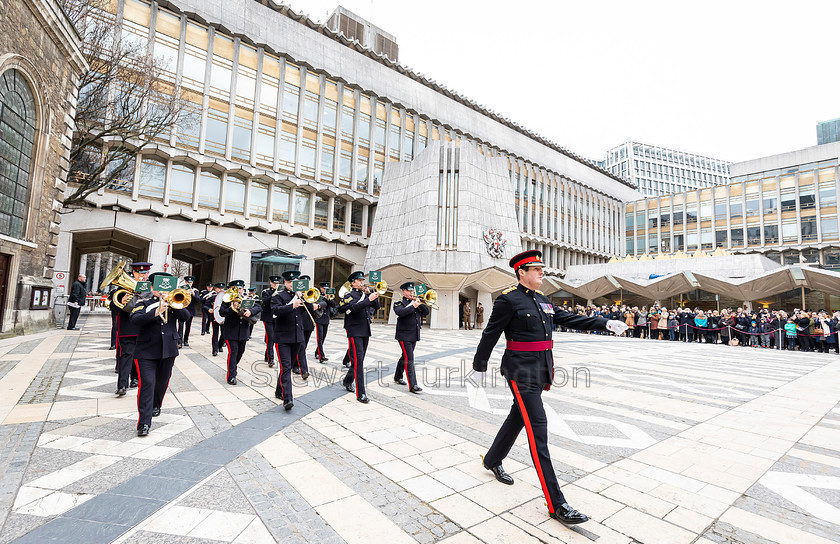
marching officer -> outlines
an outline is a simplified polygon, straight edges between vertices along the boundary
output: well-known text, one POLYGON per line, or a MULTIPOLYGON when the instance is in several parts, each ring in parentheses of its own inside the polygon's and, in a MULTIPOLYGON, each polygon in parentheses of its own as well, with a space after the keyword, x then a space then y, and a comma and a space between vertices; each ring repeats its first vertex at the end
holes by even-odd
POLYGON ((183 322, 178 322, 179 347, 189 347, 189 336, 191 329, 191 325, 194 317, 198 315, 197 311, 201 311, 201 303, 199 291, 192 286, 196 277, 189 275, 184 277, 185 286, 184 289, 189 292, 191 299, 190 305, 187 309, 190 315, 189 319, 183 322))
POLYGON ((323 349, 323 345, 330 322, 330 311, 337 307, 335 300, 331 300, 326 297, 326 289, 330 287, 330 282, 321 282, 319 285, 321 293, 321 297, 316 304, 322 309, 321 314, 315 317, 316 329, 315 327, 317 344, 315 353, 315 357, 322 363, 326 363, 328 359, 325 354, 323 349))
MULTIPOLYGON (((175 358, 178 354, 178 335, 176 321, 186 321, 191 315, 187 309, 169 309, 164 292, 152 291, 152 296, 139 301, 130 316, 131 324, 138 329, 137 346, 135 353, 140 379, 140 387, 138 393, 138 411, 137 436, 145 436, 149 434, 152 418, 160 414, 163 399, 170 379, 175 358), (165 313, 167 321, 163 321, 165 313)), ((148 277, 152 282, 156 276, 175 277, 167 273, 157 272, 148 277)))
POLYGON ((271 298, 279 286, 281 280, 281 276, 269 276, 269 288, 263 290, 261 294, 261 310, 260 318, 264 325, 266 347, 264 360, 267 362, 269 367, 274 367, 274 353, 276 340, 275 339, 274 320, 271 308, 271 298))
POLYGON ((587 516, 577 511, 567 503, 561 490, 549 456, 546 417, 541 397, 542 391, 550 388, 554 377, 552 332, 554 323, 575 330, 608 330, 619 335, 628 328, 623 321, 577 315, 554 308, 547 297, 537 290, 541 285, 544 273, 541 251, 529 250, 514 256, 509 263, 517 276, 518 285, 505 290, 495 301, 488 323, 482 335, 473 360, 474 371, 486 372, 491 353, 503 332, 506 336, 507 346, 501 361, 501 373, 506 379, 515 399, 508 416, 483 460, 484 468, 491 470, 499 482, 512 485, 514 479, 503 470, 502 460, 506 457, 524 426, 527 432, 530 451, 546 500, 550 517, 566 524, 578 524, 588 520, 587 516))
POLYGON ((201 334, 202 335, 208 334, 210 327, 210 321, 212 318, 205 303, 206 300, 210 295, 215 293, 213 289, 213 284, 209 282, 205 285, 205 289, 200 292, 200 301, 202 317, 201 334))
POLYGON ((278 380, 275 392, 275 397, 282 400, 284 408, 288 411, 294 406, 290 371, 293 363, 292 359, 299 350, 304 338, 302 319, 298 309, 303 305, 303 301, 292 291, 292 282, 300 276, 300 271, 296 270, 283 272, 284 289, 278 291, 270 298, 270 306, 274 321, 277 362, 278 368, 278 380))
POLYGON ((394 381, 399 384, 408 385, 410 393, 418 393, 422 390, 416 379, 414 359, 414 351, 416 344, 420 339, 420 331, 423 317, 429 315, 430 311, 428 305, 422 303, 414 293, 414 282, 406 282, 400 286, 403 296, 401 300, 395 302, 393 308, 397 316, 395 339, 399 342, 401 349, 401 356, 396 366, 394 381), (404 371, 408 383, 403 378, 404 371))
POLYGON ((210 320, 212 328, 211 345, 213 356, 217 356, 219 351, 223 351, 222 343, 224 340, 221 323, 214 314, 217 310, 215 304, 215 300, 223 291, 225 287, 225 282, 219 282, 214 284, 214 291, 203 304, 207 308, 211 318, 210 320))
MULTIPOLYGON (((304 380, 309 378, 308 365, 306 354, 306 350, 313 331, 315 330, 316 324, 314 313, 319 307, 314 303, 311 304, 304 301, 302 305, 298 310, 301 316, 301 320, 303 328, 304 338, 303 343, 295 357, 295 362, 297 366, 292 368, 292 372, 300 375, 304 380)), ((310 280, 310 276, 306 275, 302 275, 297 279, 302 280, 310 280)))
MULTIPOLYGON (((224 337, 227 348, 227 371, 226 380, 229 385, 236 385, 237 367, 245 351, 246 343, 250 336, 250 329, 252 322, 252 316, 260 316, 261 308, 259 304, 240 312, 241 302, 222 302, 219 311, 224 320, 224 337)), ((230 282, 229 287, 238 287, 240 296, 243 296, 244 280, 234 280, 230 282)))
MULTIPOLYGON (((125 395, 128 388, 138 387, 138 371, 135 365, 135 351, 137 342, 138 328, 130 321, 130 316, 141 295, 135 294, 129 302, 123 294, 122 307, 117 314, 117 336, 118 380, 116 394, 121 397, 125 395)), ((152 264, 148 262, 135 262, 130 265, 134 281, 148 281, 150 271, 152 264)))
POLYGON ((365 393, 364 360, 371 332, 371 314, 369 310, 377 311, 381 306, 376 292, 371 293, 365 287, 365 279, 363 271, 352 272, 348 279, 351 285, 352 289, 344 298, 338 308, 339 313, 344 313, 344 327, 347 333, 349 344, 348 354, 351 361, 351 365, 342 383, 348 392, 355 392, 358 402, 368 403, 369 399, 365 393), (353 385, 355 380, 355 389, 353 385))

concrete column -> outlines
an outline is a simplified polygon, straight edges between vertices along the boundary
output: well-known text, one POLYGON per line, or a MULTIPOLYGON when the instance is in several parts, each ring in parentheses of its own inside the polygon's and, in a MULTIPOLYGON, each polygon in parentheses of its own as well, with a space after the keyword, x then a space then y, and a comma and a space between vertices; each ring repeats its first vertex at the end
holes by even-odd
POLYGON ((327 227, 327 231, 332 232, 334 228, 334 219, 335 201, 335 197, 330 196, 328 202, 328 209, 327 214, 328 212, 327 221, 328 219, 327 227))
POLYGON ((251 277, 251 253, 248 251, 235 251, 232 256, 232 260, 230 270, 230 275, 228 281, 238 279, 244 280, 247 286, 249 285, 251 277))
MULTIPOLYGON (((441 309, 437 310, 432 310, 430 318, 430 328, 437 329, 458 330, 458 314, 459 290, 437 290, 438 296, 437 306, 441 309)), ((486 309, 485 311, 486 317, 490 317, 486 309)))
POLYGON ((368 221, 369 209, 370 205, 366 204, 362 206, 362 219, 361 223, 362 231, 361 237, 367 237, 368 221))
POLYGON ((102 260, 102 254, 97 252, 92 279, 92 286, 91 290, 95 292, 98 290, 102 260))
POLYGON ((345 227, 344 232, 349 235, 351 230, 352 207, 353 201, 348 199, 345 206, 345 227))
POLYGON ((323 114, 325 101, 326 85, 326 76, 323 74, 319 74, 319 93, 318 109, 316 121, 316 139, 315 162, 315 179, 320 181, 321 169, 321 159, 323 135, 323 114))
POLYGON ((315 213, 315 205, 316 193, 312 192, 309 195, 309 217, 308 224, 309 228, 314 229, 315 213))
MULTIPOLYGON (((82 254, 80 258, 79 270, 78 271, 76 275, 81 274, 86 274, 88 255, 86 254, 82 254)), ((74 282, 76 278, 73 278, 74 282)))
POLYGON ((295 223, 295 203, 296 193, 297 189, 295 187, 291 187, 289 193, 289 207, 288 220, 289 224, 293 226, 295 223))

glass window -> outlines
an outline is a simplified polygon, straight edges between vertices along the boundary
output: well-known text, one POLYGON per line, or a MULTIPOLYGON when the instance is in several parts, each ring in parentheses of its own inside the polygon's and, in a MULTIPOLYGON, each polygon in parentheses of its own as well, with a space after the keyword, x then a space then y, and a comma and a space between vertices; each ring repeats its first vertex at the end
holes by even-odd
MULTIPOLYGON (((156 198, 163 198, 166 169, 166 163, 149 157, 142 159, 140 170, 139 189, 139 195, 156 198)), ((190 187, 190 194, 193 192, 190 187)))
POLYGON ((730 202, 730 220, 732 223, 736 219, 741 219, 743 216, 743 206, 742 202, 739 197, 738 202, 734 201, 730 202))
POLYGON ((790 211, 796 209, 796 203, 794 189, 792 188, 783 188, 781 192, 781 207, 782 211, 790 211))
POLYGON ((650 233, 648 237, 648 253, 657 253, 659 245, 657 235, 656 233, 650 233))
POLYGON ((822 237, 823 241, 838 241, 838 221, 836 216, 831 216, 829 217, 822 217, 821 221, 822 237))
POLYGON ((689 231, 686 238, 687 242, 687 251, 696 251, 698 247, 698 236, 696 232, 689 231))
POLYGON ((347 201, 339 198, 336 198, 334 202, 333 225, 333 229, 336 231, 344 231, 346 223, 346 211, 347 201))
POLYGON ((233 64, 233 40, 222 35, 217 32, 214 36, 213 45, 213 51, 209 92, 211 96, 224 100, 229 100, 230 96, 233 64))
POLYGON ((329 144, 325 142, 322 143, 321 162, 321 180, 327 183, 332 183, 334 172, 335 146, 329 144))
POLYGON ((833 181, 819 184, 819 189, 820 205, 822 208, 836 206, 836 194, 835 185, 833 181))
POLYGON ((374 187, 373 194, 377 196, 380 194, 381 187, 384 174, 384 162, 377 160, 374 163, 374 187))
POLYGON ((290 188, 280 185, 275 185, 274 188, 272 202, 272 217, 274 221, 288 222, 289 218, 289 208, 290 188))
POLYGON ((776 197, 765 197, 763 200, 764 214, 775 214, 777 210, 777 201, 776 197))
POLYGON ((778 225, 766 223, 764 227, 764 232, 765 244, 778 244, 779 241, 778 236, 778 225))
POLYGON ((187 88, 199 92, 203 92, 204 86, 207 57, 208 33, 207 29, 191 22, 187 22, 186 39, 184 59, 182 74, 182 85, 187 88))
POLYGON ((278 60, 265 53, 263 55, 263 69, 260 93, 260 111, 272 117, 277 117, 277 101, 280 83, 279 79, 280 67, 278 60))
POLYGON ((702 249, 713 249, 713 236, 712 232, 710 228, 706 228, 701 230, 701 245, 702 249))
POLYGON ((256 80, 258 63, 256 50, 244 43, 240 43, 239 57, 238 61, 236 89, 236 105, 254 110, 255 102, 256 80))
POLYGON ((20 72, 13 69, 4 71, 0 80, 0 233, 18 239, 25 235, 25 224, 32 156, 34 151, 34 140, 37 120, 34 96, 28 84, 20 72))
POLYGON ((808 217, 802 217, 800 225, 801 225, 801 229, 802 241, 812 241, 817 239, 817 226, 816 222, 817 220, 815 216, 808 217))
POLYGON ((728 234, 726 230, 715 230, 715 247, 721 247, 726 248, 728 245, 728 234))
POLYGON ((732 228, 731 231, 732 247, 744 247, 744 237, 743 228, 732 228))
POLYGON ((311 198, 311 194, 309 192, 302 190, 297 190, 295 197, 295 216, 294 220, 296 224, 308 225, 309 221, 309 211, 311 198))
POLYGON ((351 176, 352 152, 347 149, 342 149, 339 164, 339 185, 350 188, 351 176))
POLYGON ((161 69, 161 79, 171 82, 175 82, 179 46, 180 32, 180 21, 179 17, 163 9, 159 9, 157 14, 154 50, 154 57, 159 61, 161 69))
POLYGON ((254 216, 266 218, 267 213, 268 185, 263 183, 252 180, 250 188, 249 203, 249 215, 254 216))
POLYGON ((208 153, 224 156, 226 145, 226 138, 228 126, 228 112, 212 108, 212 105, 207 114, 205 134, 205 148, 208 153))
POLYGON ((200 135, 201 121, 201 109, 200 105, 189 102, 184 102, 182 111, 178 117, 176 135, 176 141, 179 146, 184 146, 196 150, 198 149, 200 135))
POLYGON ((746 216, 756 216, 760 214, 759 207, 759 201, 757 197, 751 197, 746 200, 746 216))
POLYGON ((351 228, 350 230, 351 234, 360 235, 362 234, 362 224, 361 226, 363 208, 362 204, 354 201, 351 208, 351 228))
POLYGON ((758 226, 749 226, 747 229, 747 241, 748 245, 753 246, 761 244, 761 228, 758 226))
POLYGON ((283 118, 293 123, 297 124, 297 120, 300 91, 300 87, 287 83, 284 84, 283 103, 283 118))
POLYGON ((369 165, 367 157, 359 155, 356 167, 356 174, 357 190, 361 192, 368 192, 368 173, 369 165))
POLYGON ((324 132, 331 135, 335 135, 337 120, 337 103, 333 100, 325 99, 322 125, 324 132))
POLYGON ((826 269, 833 270, 840 270, 840 249, 835 249, 833 248, 824 250, 824 260, 823 265, 826 269))
POLYGON ((221 180, 218 175, 210 171, 202 171, 200 177, 199 200, 199 205, 216 209, 220 207, 220 200, 221 180))
POLYGON ((275 127, 261 122, 258 126, 258 130, 256 140, 256 162, 273 168, 275 137, 275 127))
POLYGON ((315 173, 316 153, 316 142, 314 138, 311 139, 306 137, 308 130, 304 132, 304 137, 302 140, 300 163, 301 175, 312 178, 314 178, 315 173))
POLYGON ((172 166, 171 173, 169 195, 170 202, 177 202, 191 204, 192 202, 195 173, 192 167, 181 164, 176 164, 172 166))
POLYGON ((793 220, 786 220, 783 222, 782 229, 783 242, 786 243, 794 242, 798 242, 798 232, 797 225, 794 218, 793 220))
POLYGON ((321 195, 316 195, 315 199, 314 222, 314 226, 317 228, 321 228, 326 229, 328 225, 328 198, 321 195))
POLYGON ((815 208, 815 199, 814 186, 810 185, 806 187, 800 187, 800 209, 804 210, 805 209, 815 208))
POLYGON ((237 111, 237 115, 234 118, 234 122, 232 140, 232 151, 231 155, 233 159, 237 159, 246 162, 250 162, 250 154, 252 131, 253 122, 251 117, 242 117, 238 114, 250 115, 250 112, 244 111, 237 111))
POLYGON ((727 217, 726 206, 725 201, 715 201, 715 221, 721 221, 725 222, 727 217))
POLYGON ((282 130, 280 138, 279 154, 278 158, 281 169, 294 173, 295 163, 296 134, 282 130))
MULTIPOLYGON (((342 109, 342 118, 341 123, 342 137, 351 142, 353 137, 354 117, 354 108, 345 104, 342 109)), ((367 132, 360 129, 359 136, 367 145, 369 136, 369 131, 367 132)), ((368 114, 368 125, 371 117, 368 114)))
POLYGON ((386 121, 382 119, 377 119, 374 134, 375 149, 380 152, 384 152, 385 138, 386 121))
POLYGON ((314 129, 317 129, 319 95, 306 89, 303 112, 304 125, 314 129))
POLYGON ((712 203, 709 201, 705 201, 700 203, 700 221, 710 221, 712 216, 712 203))
POLYGON ((244 213, 245 192, 246 184, 245 180, 230 175, 226 177, 225 198, 225 210, 229 212, 244 213))

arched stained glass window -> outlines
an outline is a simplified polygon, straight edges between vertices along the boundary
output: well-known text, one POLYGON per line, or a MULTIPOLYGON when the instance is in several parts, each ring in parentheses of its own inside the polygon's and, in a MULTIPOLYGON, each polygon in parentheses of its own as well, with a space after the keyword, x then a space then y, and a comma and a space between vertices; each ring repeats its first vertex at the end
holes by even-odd
POLYGON ((0 233, 15 238, 24 237, 26 206, 31 166, 34 150, 34 139, 36 128, 36 110, 34 96, 28 84, 19 71, 11 69, 0 74, 0 233))

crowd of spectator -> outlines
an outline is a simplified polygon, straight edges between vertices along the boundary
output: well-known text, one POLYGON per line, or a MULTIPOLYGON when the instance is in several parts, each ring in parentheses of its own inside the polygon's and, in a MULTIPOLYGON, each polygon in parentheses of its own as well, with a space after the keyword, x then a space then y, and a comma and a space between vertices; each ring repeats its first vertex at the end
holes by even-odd
POLYGON ((784 310, 733 308, 719 310, 708 310, 685 308, 669 309, 654 303, 652 307, 620 305, 606 306, 563 306, 563 309, 585 315, 623 320, 629 327, 625 336, 643 339, 690 342, 722 343, 734 346, 829 353, 830 349, 840 355, 840 343, 837 338, 840 327, 840 311, 834 312, 795 309, 789 313, 784 310))

